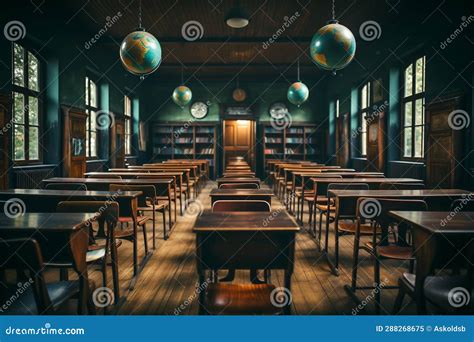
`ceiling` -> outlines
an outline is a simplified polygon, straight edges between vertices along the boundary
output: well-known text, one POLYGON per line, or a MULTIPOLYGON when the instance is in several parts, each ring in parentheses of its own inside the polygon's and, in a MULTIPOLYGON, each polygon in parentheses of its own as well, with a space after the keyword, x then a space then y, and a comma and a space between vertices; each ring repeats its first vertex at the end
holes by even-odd
MULTIPOLYGON (((296 62, 299 58, 302 73, 311 76, 318 77, 321 73, 308 56, 308 45, 313 34, 331 18, 331 0, 270 0, 264 1, 248 0, 240 1, 240 5, 250 16, 250 22, 247 27, 240 29, 232 29, 226 25, 224 19, 229 10, 237 3, 231 0, 142 0, 142 26, 157 37, 163 48, 163 60, 160 70, 160 74, 175 73, 184 68, 185 73, 193 73, 201 75, 220 75, 225 76, 239 74, 250 76, 260 75, 264 76, 279 73, 296 73, 296 62), (182 26, 191 21, 196 21, 202 28, 202 35, 192 42, 183 38, 182 26), (277 38, 273 43, 268 42, 272 35, 277 38)), ((31 0, 29 7, 39 3, 41 14, 52 8, 69 27, 74 27, 82 34, 94 35, 102 28, 107 20, 120 12, 121 16, 117 22, 109 27, 104 35, 106 39, 101 38, 98 46, 118 47, 123 37, 138 27, 139 0, 75 0, 59 1, 31 0)), ((378 23, 384 27, 393 19, 393 6, 390 0, 336 0, 336 18, 353 32, 357 39, 359 27, 363 22, 376 18, 378 23)))

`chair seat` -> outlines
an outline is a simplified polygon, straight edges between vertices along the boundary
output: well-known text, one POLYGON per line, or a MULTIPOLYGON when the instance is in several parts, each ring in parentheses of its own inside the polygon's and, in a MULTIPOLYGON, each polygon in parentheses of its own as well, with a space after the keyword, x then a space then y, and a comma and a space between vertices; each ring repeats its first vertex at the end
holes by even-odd
MULTIPOLYGON (((470 289, 468 277, 460 275, 453 276, 445 275, 440 276, 430 276, 425 279, 424 288, 424 294, 426 299, 431 303, 447 311, 452 312, 456 311, 454 307, 449 302, 449 294, 452 289, 458 287, 466 289, 470 289)), ((416 275, 411 273, 403 273, 402 280, 414 291, 416 275)), ((471 292, 471 299, 473 294, 471 292)), ((457 310, 462 309, 462 307, 457 310)), ((456 299, 454 298, 450 300, 456 299)))
POLYGON ((163 201, 158 201, 153 208, 153 205, 149 205, 141 207, 138 207, 138 210, 141 211, 153 211, 154 208, 156 210, 154 211, 160 210, 166 207, 167 203, 163 201))
MULTIPOLYGON (((137 224, 140 225, 141 225, 145 223, 149 220, 151 220, 152 219, 148 216, 137 216, 137 224)), ((118 222, 123 223, 132 223, 133 221, 132 217, 119 217, 118 220, 118 222)))
MULTIPOLYGON (((355 222, 339 222, 338 226, 338 230, 341 232, 350 233, 355 234, 357 227, 357 223, 355 222)), ((373 229, 371 225, 369 224, 361 224, 360 229, 361 236, 362 235, 372 235, 373 233, 373 229)))
MULTIPOLYGON (((48 293, 52 303, 53 309, 57 309, 68 300, 77 295, 80 289, 79 281, 61 281, 59 282, 50 283, 46 285, 48 293)), ((36 304, 33 293, 32 288, 35 285, 33 284, 26 288, 22 294, 3 312, 9 315, 30 314, 35 315, 42 314, 37 311, 36 304)), ((16 284, 11 286, 10 291, 5 291, 11 293, 11 295, 15 295, 16 291, 18 290, 18 286, 16 284)), ((6 300, 11 297, 8 296, 4 298, 6 300)))
MULTIPOLYGON (((414 259, 413 252, 413 248, 408 246, 409 247, 405 247, 394 245, 389 245, 385 246, 377 246, 377 255, 384 258, 394 259, 401 260, 410 260, 414 259)), ((374 251, 373 242, 367 242, 366 245, 370 250, 374 251)))
MULTIPOLYGON (((305 190, 304 192, 304 196, 307 197, 314 197, 314 191, 310 190, 305 190)), ((303 193, 300 188, 300 190, 296 190, 295 193, 295 194, 297 197, 301 197, 303 193)))
MULTIPOLYGON (((329 206, 328 208, 328 205, 327 204, 316 204, 316 208, 322 211, 328 211, 328 209, 329 207, 329 210, 333 212, 334 210, 335 212, 336 207, 333 205, 329 206)), ((319 203, 319 201, 317 202, 319 203)))
POLYGON ((271 304, 271 294, 276 286, 269 284, 229 284, 215 283, 208 286, 206 294, 206 309, 210 314, 219 315, 243 315, 274 314, 279 313, 281 309, 271 304))

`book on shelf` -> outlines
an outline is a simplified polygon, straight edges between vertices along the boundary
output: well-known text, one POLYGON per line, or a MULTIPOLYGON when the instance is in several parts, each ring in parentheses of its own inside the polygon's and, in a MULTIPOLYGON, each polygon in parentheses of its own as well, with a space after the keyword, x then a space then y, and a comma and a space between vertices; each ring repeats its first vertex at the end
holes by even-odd
POLYGON ((201 149, 199 153, 200 154, 214 154, 214 148, 203 148, 205 149, 201 149))
POLYGON ((282 154, 279 150, 270 148, 266 148, 264 151, 265 154, 282 154))
POLYGON ((287 128, 286 133, 289 134, 303 134, 304 130, 303 128, 287 128))
POLYGON ((196 137, 196 143, 212 143, 214 142, 213 138, 203 137, 196 137))
POLYGON ((175 138, 175 143, 186 143, 188 144, 193 142, 193 139, 189 137, 178 137, 180 138, 175 138))
POLYGON ((175 147, 174 150, 174 154, 193 154, 193 149, 191 148, 181 148, 175 147))
POLYGON ((295 137, 289 137, 291 138, 287 138, 286 141, 288 143, 298 143, 302 144, 303 142, 303 138, 295 137))
POLYGON ((282 141, 282 139, 277 137, 268 137, 266 135, 264 139, 265 143, 281 143, 282 141))
POLYGON ((214 128, 212 127, 196 127, 196 133, 214 133, 214 128))

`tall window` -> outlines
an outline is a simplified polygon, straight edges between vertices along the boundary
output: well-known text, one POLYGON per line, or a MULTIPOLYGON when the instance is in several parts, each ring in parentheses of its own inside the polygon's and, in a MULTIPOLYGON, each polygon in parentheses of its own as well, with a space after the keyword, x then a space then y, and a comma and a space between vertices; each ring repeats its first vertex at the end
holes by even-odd
POLYGON ((335 112, 336 120, 339 116, 339 100, 338 98, 335 102, 335 112))
POLYGON ((405 69, 404 76, 404 93, 402 101, 402 114, 403 130, 402 145, 404 158, 423 158, 424 152, 424 142, 425 120, 424 110, 425 94, 425 57, 423 56, 412 63, 405 69))
POLYGON ((40 146, 41 114, 40 81, 40 63, 38 59, 34 54, 18 44, 13 43, 12 49, 13 73, 12 95, 13 97, 13 159, 18 162, 39 161, 41 157, 40 152, 40 146))
POLYGON ((98 89, 96 84, 87 76, 85 79, 85 89, 86 111, 87 115, 86 132, 86 156, 92 158, 97 157, 98 153, 98 143, 97 120, 97 112, 99 111, 98 104, 98 89))
POLYGON ((125 126, 125 154, 130 156, 131 152, 131 147, 132 125, 132 103, 131 99, 127 96, 124 96, 124 104, 125 126))
POLYGON ((366 118, 369 113, 371 102, 371 89, 370 82, 368 82, 364 85, 363 85, 360 91, 360 112, 359 116, 360 130, 360 150, 361 156, 367 156, 367 123, 366 118))

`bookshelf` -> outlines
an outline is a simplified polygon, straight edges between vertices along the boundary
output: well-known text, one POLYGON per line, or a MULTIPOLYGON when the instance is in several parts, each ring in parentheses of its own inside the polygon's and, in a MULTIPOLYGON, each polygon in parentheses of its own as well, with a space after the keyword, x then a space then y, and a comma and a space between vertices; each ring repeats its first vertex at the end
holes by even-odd
POLYGON ((210 176, 216 178, 216 124, 212 123, 202 124, 204 123, 192 123, 182 122, 180 123, 154 123, 152 126, 152 139, 153 143, 152 160, 157 162, 172 159, 194 159, 209 160, 210 176))
POLYGON ((317 124, 294 123, 289 127, 280 130, 273 127, 268 123, 262 123, 263 138, 263 164, 265 168, 267 160, 275 159, 278 160, 307 160, 319 162, 323 160, 322 149, 324 138, 324 132, 317 124))

